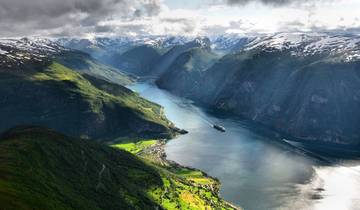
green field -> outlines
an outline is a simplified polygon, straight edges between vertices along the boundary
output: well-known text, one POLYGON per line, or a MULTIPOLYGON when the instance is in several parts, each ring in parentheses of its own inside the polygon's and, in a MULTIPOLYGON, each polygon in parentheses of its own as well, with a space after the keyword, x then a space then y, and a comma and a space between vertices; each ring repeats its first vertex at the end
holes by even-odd
POLYGON ((112 145, 115 148, 122 149, 134 154, 136 154, 140 152, 144 149, 157 143, 157 140, 139 140, 141 141, 133 142, 130 141, 118 144, 112 145))
POLYGON ((147 162, 159 171, 163 184, 161 187, 153 187, 148 193, 152 200, 159 204, 166 209, 190 209, 194 210, 201 209, 234 209, 225 202, 218 196, 218 192, 220 184, 218 180, 208 176, 199 170, 183 167, 179 165, 168 162, 167 164, 163 164, 161 159, 158 153, 150 153, 144 152, 148 148, 154 147, 154 145, 159 145, 161 141, 151 140, 136 140, 132 141, 124 141, 111 146, 112 147, 128 151, 134 154, 137 154, 147 162))

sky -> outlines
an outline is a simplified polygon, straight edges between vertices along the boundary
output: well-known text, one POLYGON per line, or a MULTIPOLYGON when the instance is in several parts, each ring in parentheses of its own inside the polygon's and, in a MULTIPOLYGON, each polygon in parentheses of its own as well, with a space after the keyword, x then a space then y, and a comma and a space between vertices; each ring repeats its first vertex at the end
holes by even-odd
POLYGON ((360 34, 360 0, 100 0, 0 0, 0 37, 42 36, 53 37, 65 37, 122 36, 155 35, 208 36, 226 34, 251 34, 285 32, 302 31, 308 32, 330 31, 360 34))

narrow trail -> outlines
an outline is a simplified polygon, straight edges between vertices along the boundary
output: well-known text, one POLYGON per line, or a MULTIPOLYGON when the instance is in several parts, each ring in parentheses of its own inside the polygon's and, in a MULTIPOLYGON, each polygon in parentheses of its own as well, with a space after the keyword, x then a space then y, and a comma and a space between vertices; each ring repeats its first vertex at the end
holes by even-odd
POLYGON ((98 175, 99 177, 99 182, 101 180, 103 172, 105 171, 106 167, 103 163, 102 166, 102 168, 99 173, 98 175))
POLYGON ((95 190, 105 189, 105 186, 102 182, 102 176, 106 168, 105 164, 102 164, 102 169, 99 171, 98 176, 98 183, 95 188, 97 189, 95 190))

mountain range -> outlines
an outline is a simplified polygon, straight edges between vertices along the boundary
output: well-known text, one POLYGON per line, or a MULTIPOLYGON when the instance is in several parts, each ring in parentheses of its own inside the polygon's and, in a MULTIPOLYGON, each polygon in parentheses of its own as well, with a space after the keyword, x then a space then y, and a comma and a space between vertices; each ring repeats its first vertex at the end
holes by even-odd
POLYGON ((67 48, 47 39, 35 38, 0 39, 0 141, 0 209, 46 210, 51 209, 180 209, 238 209, 219 198, 219 181, 198 170, 187 168, 166 160, 163 147, 165 140, 186 132, 178 128, 166 118, 162 107, 143 98, 125 86, 134 82, 136 77, 100 62, 87 53, 67 48), (133 150, 126 152, 129 144, 133 150))
POLYGON ((231 34, 214 37, 178 37, 154 36, 81 39, 73 38, 47 39, 40 38, 0 39, 0 115, 4 120, 0 121, 0 188, 0 203, 7 209, 233 209, 237 208, 219 198, 219 182, 198 170, 186 168, 166 160, 161 139, 168 139, 187 131, 178 128, 166 118, 162 107, 143 98, 126 87, 139 78, 152 81, 159 87, 194 101, 199 105, 221 113, 236 115, 275 130, 283 137, 315 145, 323 144, 335 148, 345 146, 358 151, 360 144, 360 113, 357 109, 360 104, 360 37, 355 35, 324 33, 280 33, 272 35, 243 36, 231 34))
POLYGON ((51 41, 38 39, 38 40, 23 39, 19 40, 0 40, 0 48, 3 52, 0 56, 0 94, 1 98, 0 105, 0 115, 7 120, 0 123, 0 132, 17 125, 35 125, 48 127, 72 136, 96 139, 109 139, 121 137, 169 137, 173 135, 176 129, 172 123, 167 120, 163 114, 162 107, 142 98, 124 86, 132 81, 132 77, 120 72, 93 59, 89 55, 79 51, 69 50, 51 41))
POLYGON ((179 42, 172 46, 151 45, 147 43, 139 44, 123 53, 119 58, 120 62, 126 60, 127 64, 122 66, 122 70, 141 76, 154 76, 158 86, 177 94, 191 99, 204 105, 221 111, 235 114, 272 128, 288 136, 308 142, 325 142, 329 143, 359 145, 359 125, 360 113, 356 111, 359 104, 359 81, 360 37, 355 35, 324 33, 279 33, 272 35, 244 36, 234 35, 225 35, 211 38, 199 37, 184 43, 179 42), (149 57, 143 54, 139 55, 137 51, 145 53, 141 48, 154 49, 149 51, 149 57), (147 60, 141 58, 152 58, 147 60))

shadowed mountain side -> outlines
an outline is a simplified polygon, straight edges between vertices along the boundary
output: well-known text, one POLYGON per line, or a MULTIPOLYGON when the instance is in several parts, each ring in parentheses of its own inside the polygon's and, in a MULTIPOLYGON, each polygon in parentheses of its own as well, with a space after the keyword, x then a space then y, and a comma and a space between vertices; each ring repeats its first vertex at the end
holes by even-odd
POLYGON ((157 171, 129 153, 115 149, 89 141, 66 137, 51 130, 34 127, 20 127, 10 130, 3 134, 0 139, 0 199, 1 207, 5 209, 20 209, 24 210, 41 209, 123 209, 160 209, 161 207, 152 201, 146 194, 150 188, 162 185, 161 177, 157 171))
POLYGON ((16 71, 8 70, 0 70, 0 93, 1 97, 0 104, 0 114, 4 120, 0 121, 0 130, 4 130, 17 125, 28 124, 46 126, 55 129, 72 136, 81 136, 86 138, 103 139, 109 139, 119 137, 129 137, 133 136, 142 137, 161 137, 166 138, 173 135, 173 126, 165 117, 160 106, 146 100, 124 87, 101 80, 91 76, 84 76, 58 63, 54 62, 47 66, 36 66, 31 70, 16 71), (109 86, 113 90, 114 94, 105 90, 104 86, 109 86), (102 85, 99 88, 95 86, 101 81, 102 85), (92 78, 93 83, 84 77, 92 78))

